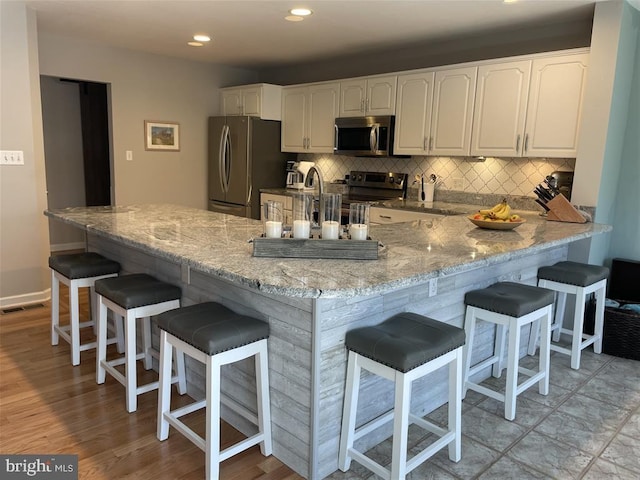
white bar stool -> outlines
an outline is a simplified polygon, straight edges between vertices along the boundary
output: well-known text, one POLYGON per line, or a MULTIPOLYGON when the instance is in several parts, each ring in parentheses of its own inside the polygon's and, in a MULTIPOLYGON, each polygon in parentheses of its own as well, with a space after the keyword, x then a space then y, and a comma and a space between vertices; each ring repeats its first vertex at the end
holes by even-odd
POLYGON ((402 480, 412 471, 447 445, 450 460, 457 462, 461 459, 461 398, 462 376, 462 347, 465 341, 464 331, 460 328, 413 313, 405 312, 393 316, 379 325, 355 329, 346 333, 345 344, 349 351, 346 386, 339 453, 339 469, 345 472, 349 469, 352 458, 382 479, 402 480), (448 426, 444 429, 410 412, 411 388, 413 381, 448 365, 449 371, 448 426), (360 375, 363 368, 395 383, 395 395, 394 408, 356 429, 356 418, 359 393, 360 375), (386 468, 354 448, 354 441, 393 420, 392 454, 391 469, 386 468), (412 422, 441 438, 408 460, 408 429, 412 422))
POLYGON ((158 317, 158 325, 161 331, 160 344, 160 382, 158 408, 157 437, 160 441, 167 440, 170 425, 205 452, 205 465, 206 479, 218 479, 221 462, 257 444, 265 456, 271 455, 272 451, 267 339, 269 335, 269 324, 254 318, 238 314, 216 302, 207 302, 169 311, 158 317), (182 352, 206 365, 206 376, 205 399, 172 411, 170 410, 172 345, 178 352, 182 352), (221 366, 255 356, 255 367, 257 402, 257 413, 253 412, 221 392, 221 366), (257 433, 221 451, 220 446, 220 418, 221 402, 256 425, 258 429, 257 433), (182 422, 180 417, 206 407, 206 438, 201 437, 182 422))
MULTIPOLYGON (((117 276, 120 270, 120 264, 94 252, 85 252, 76 254, 54 255, 49 257, 48 264, 51 271, 51 345, 58 345, 60 336, 69 343, 71 348, 71 363, 75 366, 80 364, 80 352, 97 347, 96 341, 81 344, 80 329, 95 326, 94 317, 84 322, 80 322, 79 315, 79 288, 89 287, 90 291, 90 315, 96 316, 97 307, 94 283, 98 280, 117 276), (69 305, 70 321, 69 325, 60 326, 59 307, 60 282, 69 287, 69 305)), ((119 342, 120 352, 123 347, 123 336, 120 322, 116 322, 116 336, 108 340, 108 344, 119 342)))
POLYGON ((516 416, 516 396, 538 382, 540 394, 547 395, 549 386, 550 328, 554 295, 552 291, 543 288, 510 282, 500 282, 483 289, 470 291, 465 294, 466 313, 465 320, 465 329, 467 336, 467 343, 464 354, 465 374, 463 399, 468 388, 505 403, 505 418, 512 421, 516 416), (519 366, 519 356, 521 327, 542 319, 542 336, 538 372, 519 366), (496 324, 496 333, 493 356, 471 367, 472 351, 477 320, 496 324), (506 386, 504 393, 497 392, 470 380, 472 376, 489 366, 493 365, 492 372, 494 377, 499 378, 503 369, 503 357, 506 329, 509 333, 506 386), (527 375, 528 379, 518 385, 518 372, 527 375))
MULTIPOLYGON (((551 350, 571 356, 571 369, 580 369, 581 351, 588 346, 593 344, 594 352, 598 354, 602 353, 602 343, 606 288, 609 271, 607 267, 586 264, 568 261, 561 261, 552 266, 541 267, 538 271, 538 286, 550 289, 557 292, 557 301, 554 321, 551 327, 554 342, 558 342, 562 334, 570 335, 572 340, 570 349, 551 343, 551 350), (596 303, 596 315, 593 335, 583 334, 585 303, 590 293, 595 293, 596 303), (572 329, 563 328, 564 314, 567 294, 575 295, 575 307, 572 329)), ((530 355, 535 354, 537 344, 539 327, 537 323, 533 323, 528 350, 530 355)))
MULTIPOLYGON (((157 351, 152 349, 150 317, 180 307, 181 288, 161 281, 146 274, 132 274, 96 281, 95 288, 98 298, 99 311, 98 316, 98 336, 96 380, 98 384, 104 384, 107 372, 126 388, 126 408, 129 413, 137 410, 137 396, 158 388, 158 380, 138 387, 137 383, 136 361, 142 359, 146 370, 152 369, 152 356, 157 356, 157 351), (125 349, 124 356, 113 360, 106 360, 106 328, 107 308, 116 315, 124 318, 125 330, 125 349), (139 317, 143 320, 142 345, 142 352, 137 354, 136 321, 139 317), (125 364, 125 373, 124 375, 115 367, 125 364)), ((186 393, 186 381, 183 355, 176 355, 176 377, 171 378, 173 383, 178 383, 178 390, 180 394, 186 393)))

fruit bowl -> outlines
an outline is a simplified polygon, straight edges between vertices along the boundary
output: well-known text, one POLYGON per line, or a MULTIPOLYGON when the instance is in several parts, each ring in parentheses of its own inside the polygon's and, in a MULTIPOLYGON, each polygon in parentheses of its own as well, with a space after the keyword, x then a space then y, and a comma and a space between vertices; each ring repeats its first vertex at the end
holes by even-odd
POLYGON ((522 217, 517 221, 502 221, 500 220, 496 221, 480 219, 476 219, 471 216, 466 217, 475 225, 481 228, 497 230, 510 230, 516 228, 520 225, 526 222, 522 217))

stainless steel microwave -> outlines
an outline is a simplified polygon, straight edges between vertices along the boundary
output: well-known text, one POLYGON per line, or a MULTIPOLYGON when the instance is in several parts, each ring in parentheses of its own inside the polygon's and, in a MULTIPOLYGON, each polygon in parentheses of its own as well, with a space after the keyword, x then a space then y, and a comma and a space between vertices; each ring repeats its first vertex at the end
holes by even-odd
POLYGON ((335 138, 334 153, 343 155, 360 156, 393 156, 393 141, 395 116, 367 116, 365 117, 347 117, 335 119, 335 138))

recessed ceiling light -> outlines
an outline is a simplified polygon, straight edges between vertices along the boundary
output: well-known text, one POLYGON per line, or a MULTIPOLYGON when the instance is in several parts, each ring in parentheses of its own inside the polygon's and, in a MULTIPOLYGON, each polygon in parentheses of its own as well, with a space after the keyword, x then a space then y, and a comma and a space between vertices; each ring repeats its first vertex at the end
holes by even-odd
POLYGON ((208 42, 212 39, 208 36, 203 34, 198 34, 193 36, 193 39, 198 42, 208 42))
POLYGON ((294 8, 290 10, 289 9, 289 13, 295 16, 302 16, 302 17, 310 15, 313 13, 311 9, 305 8, 294 8))
POLYGON ((192 41, 187 43, 189 44, 187 45, 195 47, 200 47, 204 45, 203 43, 194 41, 192 41))
POLYGON ((285 20, 293 22, 299 22, 304 20, 304 18, 300 16, 294 15, 289 15, 285 17, 284 16, 285 20))

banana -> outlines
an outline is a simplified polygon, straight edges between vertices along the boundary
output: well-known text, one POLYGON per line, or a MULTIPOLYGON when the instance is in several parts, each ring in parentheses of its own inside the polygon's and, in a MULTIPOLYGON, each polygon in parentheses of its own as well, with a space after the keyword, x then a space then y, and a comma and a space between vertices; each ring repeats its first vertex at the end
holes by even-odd
POLYGON ((501 220, 505 220, 505 221, 509 219, 511 215, 511 210, 510 205, 506 204, 503 209, 502 208, 499 212, 495 213, 496 218, 500 219, 501 220))
POLYGON ((511 208, 508 204, 505 198, 499 203, 490 209, 485 209, 479 210, 479 213, 488 218, 495 220, 508 220, 511 215, 511 208))

